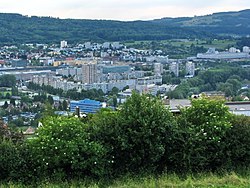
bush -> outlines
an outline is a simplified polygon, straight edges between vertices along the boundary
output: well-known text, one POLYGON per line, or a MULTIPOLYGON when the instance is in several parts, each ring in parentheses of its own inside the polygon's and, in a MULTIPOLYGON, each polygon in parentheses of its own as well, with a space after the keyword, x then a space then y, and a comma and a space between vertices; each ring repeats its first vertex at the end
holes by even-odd
POLYGON ((105 160, 106 152, 102 145, 90 140, 90 136, 86 131, 86 126, 80 120, 76 118, 60 117, 47 117, 43 122, 43 126, 39 128, 38 127, 37 136, 28 142, 29 146, 32 151, 32 157, 38 165, 38 174, 45 171, 47 175, 54 174, 59 174, 62 179, 66 176, 102 176, 105 172, 105 166, 106 162, 105 160))
POLYGON ((88 124, 90 125, 87 132, 89 132, 92 140, 99 143, 104 147, 107 152, 106 154, 106 158, 108 162, 105 168, 110 176, 114 175, 119 172, 115 170, 117 165, 119 165, 115 159, 115 156, 119 154, 117 152, 118 141, 117 143, 119 136, 120 138, 120 128, 118 119, 118 115, 117 111, 113 111, 109 109, 101 109, 98 113, 93 115, 89 121, 88 124))
POLYGON ((178 118, 178 128, 175 133, 175 139, 173 142, 174 147, 171 154, 169 163, 170 163, 174 171, 190 171, 213 170, 217 169, 224 165, 225 161, 227 161, 227 157, 224 153, 227 144, 225 140, 226 134, 229 129, 230 129, 231 125, 230 121, 232 116, 229 111, 227 107, 224 105, 224 101, 220 101, 213 99, 200 98, 202 99, 195 99, 191 101, 191 107, 181 109, 181 114, 178 118))
POLYGON ((4 140, 0 142, 0 179, 3 180, 7 180, 16 179, 21 175, 19 171, 22 165, 23 160, 20 154, 20 151, 18 145, 13 144, 13 142, 5 140, 4 140))
POLYGON ((169 142, 171 139, 171 133, 172 129, 175 124, 175 120, 169 110, 167 110, 160 100, 154 97, 133 93, 131 97, 123 104, 118 114, 118 122, 114 125, 118 126, 115 130, 117 140, 114 146, 114 151, 115 161, 117 165, 116 168, 122 171, 136 172, 139 171, 155 171, 159 167, 164 164, 160 164, 161 159, 167 151, 169 142))
POLYGON ((232 127, 229 131, 228 129, 226 137, 227 147, 226 154, 228 155, 230 159, 228 162, 230 163, 229 167, 233 168, 238 167, 250 167, 250 144, 249 146, 250 140, 250 117, 241 115, 243 116, 234 116, 232 120, 232 127))

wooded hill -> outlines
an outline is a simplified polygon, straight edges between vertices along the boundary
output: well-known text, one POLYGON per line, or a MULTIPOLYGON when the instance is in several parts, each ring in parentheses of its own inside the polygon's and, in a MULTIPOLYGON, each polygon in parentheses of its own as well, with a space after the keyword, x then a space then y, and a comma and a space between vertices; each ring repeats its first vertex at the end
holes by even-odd
POLYGON ((205 31, 211 33, 220 35, 224 35, 235 36, 235 35, 242 36, 250 35, 249 29, 250 27, 250 9, 246 9, 248 10, 244 10, 236 12, 225 12, 215 13, 210 15, 200 16, 191 17, 169 18, 165 18, 154 20, 152 21, 155 23, 159 23, 173 27, 178 27, 185 28, 194 29, 198 32, 199 31, 205 31))
POLYGON ((128 22, 105 20, 91 20, 69 19, 62 19, 47 17, 37 17, 35 16, 29 17, 18 14, 2 13, 0 16, 0 43, 4 44, 23 43, 48 43, 57 42, 61 40, 66 40, 72 43, 77 42, 92 41, 96 42, 105 41, 117 41, 140 40, 160 40, 176 38, 203 38, 212 37, 212 35, 205 32, 198 32, 192 29, 169 26, 160 23, 156 23, 148 21, 132 21, 128 22))
POLYGON ((164 18, 156 20, 146 21, 131 21, 127 22, 123 21, 101 20, 73 19, 62 19, 49 17, 25 16, 20 14, 0 13, 0 43, 3 44, 28 43, 50 43, 57 42, 61 40, 67 40, 72 43, 77 42, 91 41, 95 42, 112 41, 146 40, 156 40, 192 38, 214 38, 218 35, 223 36, 227 35, 232 36, 245 36, 250 34, 249 30, 250 24, 250 9, 237 12, 231 12, 215 13, 211 15, 191 17, 171 18, 164 18))

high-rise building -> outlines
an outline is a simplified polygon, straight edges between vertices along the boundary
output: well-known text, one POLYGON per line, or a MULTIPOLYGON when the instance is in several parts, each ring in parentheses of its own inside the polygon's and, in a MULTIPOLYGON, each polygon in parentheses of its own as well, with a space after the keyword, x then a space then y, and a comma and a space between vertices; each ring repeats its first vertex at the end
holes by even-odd
POLYGON ((249 53, 250 52, 250 48, 248 46, 244 46, 243 49, 244 54, 245 53, 249 53))
POLYGON ((232 53, 236 53, 237 51, 237 49, 233 47, 231 47, 230 49, 229 47, 229 52, 232 53))
POLYGON ((90 64, 83 64, 82 69, 83 83, 91 84, 93 83, 97 83, 98 79, 97 68, 97 64, 93 63, 88 63, 90 64))
POLYGON ((85 41, 84 46, 86 49, 91 49, 92 47, 91 42, 86 42, 85 41))
POLYGON ((173 72, 176 77, 180 76, 179 75, 179 63, 177 62, 172 62, 169 67, 170 72, 173 72))
POLYGON ((67 41, 64 41, 64 40, 60 42, 60 48, 66 48, 68 44, 67 45, 67 41))
POLYGON ((160 63, 154 63, 154 73, 157 75, 161 75, 163 72, 163 65, 160 63))
POLYGON ((189 76, 194 76, 195 72, 195 64, 192 62, 187 62, 186 65, 186 75, 189 76))

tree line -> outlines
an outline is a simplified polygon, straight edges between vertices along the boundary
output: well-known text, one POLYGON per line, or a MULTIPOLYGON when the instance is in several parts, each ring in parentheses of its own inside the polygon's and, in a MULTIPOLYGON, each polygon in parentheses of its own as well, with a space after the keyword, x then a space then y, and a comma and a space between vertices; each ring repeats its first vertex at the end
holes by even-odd
POLYGON ((174 91, 170 91, 168 94, 169 97, 178 99, 187 98, 194 94, 199 94, 206 91, 220 91, 224 92, 226 97, 234 97, 238 95, 243 83, 249 83, 246 81, 250 79, 250 69, 246 68, 242 68, 240 65, 231 63, 220 63, 216 62, 219 64, 214 67, 206 70, 197 71, 197 76, 190 78, 186 80, 182 80, 178 78, 174 78, 168 75, 163 75, 163 82, 166 83, 171 82, 174 84, 179 84, 174 91))
POLYGON ((84 118, 50 116, 44 116, 42 120, 42 126, 37 129, 36 135, 31 139, 23 140, 21 135, 12 131, 2 122, 0 128, 0 178, 4 181, 9 179, 21 181, 29 181, 52 177, 61 179, 70 178, 111 178, 127 174, 153 173, 158 174, 166 171, 183 174, 190 172, 198 172, 224 170, 233 170, 239 168, 248 168, 250 163, 250 118, 245 116, 238 116, 232 115, 222 101, 214 99, 201 98, 192 101, 192 106, 188 108, 182 108, 180 115, 175 116, 164 106, 160 100, 151 96, 134 93, 117 111, 104 109, 93 115, 89 115, 84 118))
POLYGON ((204 32, 201 32, 187 28, 176 27, 164 25, 147 21, 135 21, 127 22, 107 20, 65 19, 60 19, 48 17, 41 17, 33 16, 29 17, 18 14, 0 14, 1 27, 0 32, 0 41, 2 44, 25 43, 46 43, 57 42, 63 39, 68 41, 77 43, 87 41, 115 41, 138 40, 162 40, 176 38, 204 38, 213 36, 212 34, 208 34, 204 32))

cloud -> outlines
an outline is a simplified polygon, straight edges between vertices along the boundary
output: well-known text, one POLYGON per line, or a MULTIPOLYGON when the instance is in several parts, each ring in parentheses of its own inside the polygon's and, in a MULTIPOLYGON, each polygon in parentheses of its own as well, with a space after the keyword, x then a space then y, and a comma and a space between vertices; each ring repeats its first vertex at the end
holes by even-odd
POLYGON ((145 0, 7 0, 0 0, 0 11, 5 12, 20 13, 26 15, 49 16, 64 18, 108 19, 123 20, 128 20, 149 19, 165 17, 177 17, 184 16, 203 15, 210 14, 216 12, 233 10, 238 10, 250 8, 250 1, 242 0, 212 0, 208 1, 194 0, 145 0))

